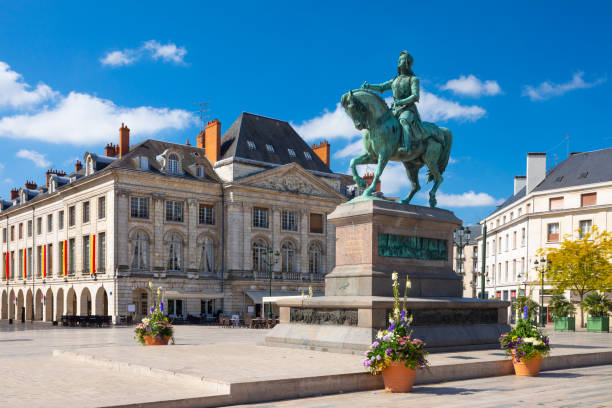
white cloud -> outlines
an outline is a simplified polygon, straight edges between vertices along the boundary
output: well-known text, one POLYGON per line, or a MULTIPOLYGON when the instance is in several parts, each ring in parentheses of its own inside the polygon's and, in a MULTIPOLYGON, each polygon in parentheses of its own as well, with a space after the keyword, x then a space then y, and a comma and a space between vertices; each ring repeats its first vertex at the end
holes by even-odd
POLYGON ((472 190, 459 194, 447 194, 439 191, 436 195, 439 207, 478 207, 498 205, 501 200, 493 198, 493 197, 486 193, 476 193, 472 190))
POLYGON ((327 140, 340 139, 351 139, 363 133, 355 128, 353 122, 345 112, 340 103, 338 103, 334 111, 325 110, 321 115, 305 121, 298 125, 291 122, 291 124, 299 135, 309 142, 325 139, 327 140))
POLYGON ((154 60, 161 60, 164 62, 169 62, 180 65, 185 64, 184 59, 187 52, 186 48, 170 42, 166 44, 162 44, 155 40, 150 40, 145 42, 138 48, 111 51, 101 58, 100 62, 104 65, 115 67, 130 65, 143 58, 150 58, 154 60))
POLYGON ((5 183, 9 184, 13 183, 13 180, 10 178, 6 178, 2 181, 5 183))
POLYGON ((420 101, 417 106, 423 120, 433 122, 446 121, 452 119, 462 121, 475 121, 483 117, 486 113, 485 109, 476 105, 464 105, 422 90, 420 94, 420 101))
POLYGON ((46 159, 44 155, 38 152, 33 150, 22 149, 17 152, 16 157, 26 159, 32 161, 34 165, 40 168, 48 168, 52 163, 46 159))
POLYGON ((365 151, 362 139, 360 138, 348 144, 343 148, 334 154, 334 158, 338 158, 355 157, 359 155, 365 151))
POLYGON ((37 104, 52 98, 57 94, 50 87, 42 83, 38 84, 36 88, 32 89, 30 85, 24 82, 22 76, 16 72, 11 70, 9 65, 4 62, 0 61, 0 107, 10 107, 15 108, 26 107, 37 104))
POLYGON ((452 79, 440 87, 441 90, 446 91, 450 91, 457 95, 477 97, 484 95, 490 96, 499 95, 502 91, 497 81, 488 80, 484 82, 472 75, 464 76, 466 75, 462 75, 456 79, 452 79))
POLYGON ((558 84, 546 81, 535 87, 528 85, 523 88, 522 96, 528 96, 531 101, 537 101, 549 99, 549 98, 562 95, 570 91, 578 89, 584 89, 593 87, 605 82, 605 78, 600 78, 590 83, 583 81, 584 72, 578 72, 573 75, 572 80, 564 83, 558 84))
POLYGON ((167 129, 182 129, 195 122, 194 118, 191 113, 184 110, 151 107, 145 106, 133 108, 124 107, 115 105, 112 101, 81 93, 71 92, 68 96, 63 98, 54 107, 46 107, 38 112, 5 117, 0 120, 0 137, 34 139, 52 143, 69 143, 77 145, 90 145, 96 143, 105 142, 116 136, 120 123, 124 123, 135 131, 134 136, 140 137, 154 134, 167 129))

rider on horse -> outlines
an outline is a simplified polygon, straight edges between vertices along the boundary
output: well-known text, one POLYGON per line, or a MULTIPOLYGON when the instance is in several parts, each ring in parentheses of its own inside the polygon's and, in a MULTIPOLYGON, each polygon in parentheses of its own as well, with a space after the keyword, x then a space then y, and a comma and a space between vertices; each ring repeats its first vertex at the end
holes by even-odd
POLYGON ((412 70, 413 58, 406 50, 400 53, 398 64, 398 75, 393 79, 380 84, 369 84, 365 81, 361 89, 370 89, 381 93, 391 89, 393 94, 394 100, 391 110, 402 126, 403 130, 403 136, 402 145, 398 148, 398 152, 408 152, 429 137, 442 144, 445 143, 437 132, 427 132, 422 123, 416 104, 419 100, 420 91, 419 80, 414 74, 412 70))

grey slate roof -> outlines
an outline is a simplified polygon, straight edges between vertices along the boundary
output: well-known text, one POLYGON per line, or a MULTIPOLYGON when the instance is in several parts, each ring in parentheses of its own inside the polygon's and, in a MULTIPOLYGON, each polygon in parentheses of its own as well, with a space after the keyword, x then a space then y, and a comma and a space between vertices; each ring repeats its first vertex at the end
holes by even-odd
POLYGON ((329 167, 314 153, 310 147, 287 122, 243 112, 224 134, 221 141, 220 160, 234 158, 258 161, 278 165, 283 165, 296 162, 305 169, 326 173, 332 173, 329 167), (294 149, 295 157, 291 156, 288 149, 294 149), (270 152, 266 145, 272 145, 274 152, 270 152), (249 142, 254 143, 255 149, 249 147, 249 142), (305 152, 310 155, 310 159, 306 157, 305 152))
MULTIPOLYGON (((536 192, 591 184, 609 181, 612 181, 612 148, 608 148, 582 153, 575 153, 547 172, 545 179, 532 190, 536 192)), ((518 193, 510 197, 495 209, 491 214, 511 205, 526 196, 526 187, 523 187, 518 193)))

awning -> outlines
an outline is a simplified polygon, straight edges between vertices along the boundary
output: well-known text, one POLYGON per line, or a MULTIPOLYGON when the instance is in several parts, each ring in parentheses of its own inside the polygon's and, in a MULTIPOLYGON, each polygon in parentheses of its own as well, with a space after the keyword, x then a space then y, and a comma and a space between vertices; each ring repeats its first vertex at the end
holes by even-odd
POLYGON ((203 300, 212 299, 223 299, 223 293, 217 292, 213 293, 195 292, 168 291, 163 294, 167 298, 191 299, 205 299, 203 300))
POLYGON ((272 295, 270 298, 270 291, 264 290, 258 291, 246 291, 246 295, 256 304, 263 304, 263 298, 266 297, 266 303, 273 302, 278 298, 283 297, 291 296, 292 297, 301 297, 301 292, 293 291, 272 291, 272 295))

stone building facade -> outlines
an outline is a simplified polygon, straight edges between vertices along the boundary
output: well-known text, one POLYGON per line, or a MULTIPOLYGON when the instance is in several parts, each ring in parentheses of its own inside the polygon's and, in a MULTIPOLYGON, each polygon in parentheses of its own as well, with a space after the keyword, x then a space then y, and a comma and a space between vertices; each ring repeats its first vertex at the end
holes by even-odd
POLYGON ((123 316, 142 317, 153 302, 148 288, 161 286, 167 314, 176 317, 228 314, 253 315, 262 312, 262 297, 269 294, 296 295, 312 287, 315 292, 323 292, 323 276, 334 267, 334 227, 326 222, 326 215, 346 199, 346 178, 329 170, 329 143, 308 146, 286 122, 243 113, 221 139, 220 122, 211 120, 197 138, 197 146, 181 145, 151 139, 130 147, 128 127, 121 126, 118 145, 108 144, 103 155, 87 152, 71 174, 48 170, 44 187, 29 181, 23 188, 12 190, 10 200, 0 200, 2 275, 0 290, 0 318, 57 321, 63 315, 111 315, 116 322, 123 316))

